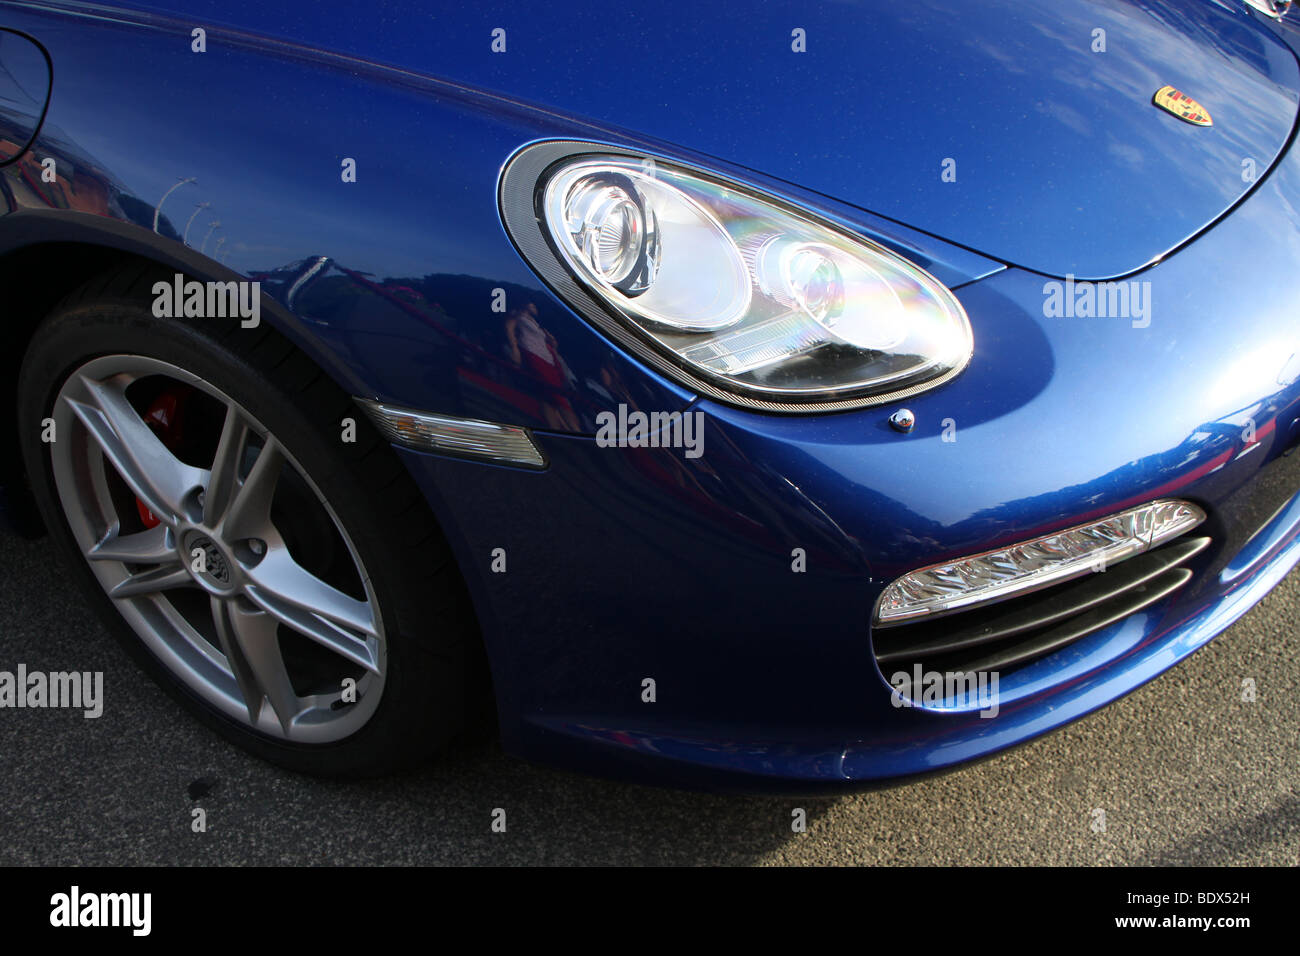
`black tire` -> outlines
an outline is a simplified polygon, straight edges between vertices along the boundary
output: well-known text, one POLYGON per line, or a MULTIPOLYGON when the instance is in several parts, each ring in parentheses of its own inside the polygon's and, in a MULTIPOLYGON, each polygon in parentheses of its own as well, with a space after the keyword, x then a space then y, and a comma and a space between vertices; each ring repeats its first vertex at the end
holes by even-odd
POLYGON ((248 751, 295 771, 330 776, 372 776, 419 762, 483 719, 489 690, 481 643, 462 579, 427 504, 403 466, 348 395, 264 320, 254 329, 242 329, 237 320, 156 318, 152 313, 153 282, 172 278, 150 266, 107 273, 70 294, 40 325, 27 348, 19 381, 18 423, 24 460, 41 513, 71 572, 117 639, 158 683, 210 727, 248 751), (93 357, 116 354, 139 355, 167 362, 201 377, 235 400, 272 432, 330 505, 369 574, 387 646, 386 674, 379 703, 367 722, 345 739, 323 745, 275 739, 236 721, 201 698, 156 657, 124 619, 91 570, 69 527, 55 483, 49 445, 41 441, 40 428, 68 375, 93 357), (343 418, 356 420, 356 442, 340 441, 343 418))

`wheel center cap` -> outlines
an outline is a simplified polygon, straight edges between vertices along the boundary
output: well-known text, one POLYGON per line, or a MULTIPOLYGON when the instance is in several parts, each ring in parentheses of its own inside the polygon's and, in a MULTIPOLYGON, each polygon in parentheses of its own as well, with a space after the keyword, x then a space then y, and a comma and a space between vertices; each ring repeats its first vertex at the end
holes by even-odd
POLYGON ((186 559, 191 573, 197 579, 218 589, 225 589, 231 587, 232 571, 229 560, 224 553, 211 538, 203 534, 193 534, 186 541, 186 559))

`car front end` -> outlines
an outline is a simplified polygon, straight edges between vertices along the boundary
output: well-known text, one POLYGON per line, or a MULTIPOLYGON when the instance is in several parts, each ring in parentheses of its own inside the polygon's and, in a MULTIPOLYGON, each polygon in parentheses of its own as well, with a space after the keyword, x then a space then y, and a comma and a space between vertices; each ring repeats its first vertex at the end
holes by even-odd
POLYGON ((8 165, 0 255, 12 275, 40 249, 105 249, 202 280, 257 280, 267 322, 319 369, 382 435, 441 531, 472 606, 508 751, 574 769, 683 786, 798 791, 862 787, 954 766, 1019 744, 1089 713, 1171 668, 1240 618, 1300 559, 1300 153, 1293 147, 1300 94, 1297 27, 1254 4, 1182 0, 1039 5, 992 1, 804 11, 658 10, 594 20, 590 10, 460 13, 433 36, 383 21, 291 23, 256 4, 130 7, 110 17, 77 2, 6 5, 7 25, 81 72, 57 79, 28 152, 8 165), (140 103, 171 122, 168 137, 141 148, 140 103), (197 211, 173 230, 159 211, 177 188, 197 211), (40 158, 53 156, 70 186, 45 189, 40 158), (187 45, 201 22, 210 53, 187 45))

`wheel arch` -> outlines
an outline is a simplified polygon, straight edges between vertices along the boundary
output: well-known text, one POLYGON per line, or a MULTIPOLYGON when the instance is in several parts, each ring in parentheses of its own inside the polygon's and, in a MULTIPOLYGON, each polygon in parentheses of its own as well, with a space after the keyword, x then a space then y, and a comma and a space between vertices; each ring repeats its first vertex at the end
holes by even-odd
MULTIPOLYGON (((32 335, 40 323, 65 296, 99 274, 133 265, 150 266, 201 281, 246 281, 246 277, 189 248, 136 225, 80 212, 24 209, 0 218, 0 288, 6 290, 7 306, 2 321, 4 346, 0 361, 9 409, 0 419, 0 518, 23 537, 39 537, 46 533, 29 490, 19 448, 16 416, 18 373, 32 335)), ((356 394, 359 387, 325 351, 314 346, 294 315, 269 296, 262 295, 261 315, 348 394, 356 394)))

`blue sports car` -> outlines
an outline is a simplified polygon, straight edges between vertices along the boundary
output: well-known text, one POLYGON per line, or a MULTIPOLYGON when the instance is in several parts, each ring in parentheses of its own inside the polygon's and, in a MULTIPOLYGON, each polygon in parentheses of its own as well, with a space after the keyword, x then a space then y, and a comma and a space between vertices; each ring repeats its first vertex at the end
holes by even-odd
POLYGON ((905 2, 424 5, 406 0, 355 5, 203 0, 16 0, 0 3, 0 265, 11 411, 0 426, 6 513, 17 528, 50 535, 50 587, 83 590, 130 653, 186 710, 243 748, 304 773, 362 776, 410 764, 493 720, 507 751, 573 769, 688 787, 795 792, 862 786, 948 767, 1023 742, 1106 704, 1176 664, 1244 614, 1300 559, 1300 150, 1293 147, 1300 96, 1300 17, 1286 0, 909 0, 905 2))

